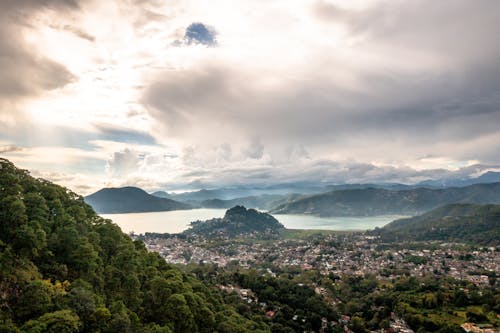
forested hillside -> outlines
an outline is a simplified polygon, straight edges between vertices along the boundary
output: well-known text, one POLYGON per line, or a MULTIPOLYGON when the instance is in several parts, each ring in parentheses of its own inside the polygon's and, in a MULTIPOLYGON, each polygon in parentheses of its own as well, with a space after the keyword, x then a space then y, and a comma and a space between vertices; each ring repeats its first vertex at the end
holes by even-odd
POLYGON ((390 241, 412 240, 415 241, 437 240, 444 241, 452 241, 486 245, 500 245, 500 205, 450 204, 433 210, 420 216, 393 221, 384 227, 374 232, 380 235, 384 239, 390 241))
POLYGON ((262 237, 277 237, 280 230, 284 230, 284 226, 272 216, 266 213, 259 212, 254 209, 247 209, 242 206, 236 206, 227 210, 223 218, 216 218, 205 221, 196 221, 191 223, 191 227, 182 233, 186 235, 195 235, 207 238, 230 237, 228 238, 253 236, 262 237))
POLYGON ((220 293, 192 277, 169 265, 157 254, 147 252, 142 242, 134 242, 114 224, 97 216, 81 197, 65 188, 53 184, 47 181, 33 178, 26 171, 18 169, 7 160, 0 159, 0 332, 35 332, 39 333, 92 332, 260 332, 270 331, 266 324, 245 318, 223 303, 220 293))

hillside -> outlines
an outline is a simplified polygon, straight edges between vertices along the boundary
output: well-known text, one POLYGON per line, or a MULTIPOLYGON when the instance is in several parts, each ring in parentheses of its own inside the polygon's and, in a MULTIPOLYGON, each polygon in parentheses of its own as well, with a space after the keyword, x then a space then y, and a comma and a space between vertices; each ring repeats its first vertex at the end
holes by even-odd
POLYGON ((390 190, 375 188, 346 190, 342 190, 304 197, 291 202, 279 205, 269 211, 274 214, 312 214, 322 216, 368 216, 397 214, 402 215, 415 215, 446 204, 455 203, 500 204, 500 182, 490 184, 479 184, 463 187, 440 189, 419 188, 406 190, 390 190))
POLYGON ((259 212, 253 209, 247 209, 242 206, 236 206, 228 210, 223 218, 216 218, 209 220, 192 222, 190 228, 183 233, 187 235, 195 235, 202 236, 206 238, 213 238, 221 237, 228 238, 240 236, 248 236, 269 237, 276 236, 280 230, 284 230, 284 226, 269 214, 259 212))
POLYGON ((134 242, 113 223, 100 217, 75 193, 47 181, 34 179, 26 171, 20 170, 7 160, 0 160, 0 332, 66 333, 79 332, 124 333, 217 332, 271 332, 265 323, 244 317, 222 301, 222 296, 215 288, 209 287, 191 275, 187 275, 165 262, 158 254, 148 252, 141 241, 134 242))
POLYGON ((455 242, 461 242, 486 245, 500 245, 500 205, 450 204, 433 210, 422 215, 410 218, 396 220, 378 230, 373 232, 378 235, 387 241, 416 240, 416 241, 435 240, 455 242))
POLYGON ((94 210, 99 213, 127 213, 150 212, 180 210, 191 209, 192 207, 188 204, 165 198, 160 198, 149 194, 141 189, 134 187, 125 187, 121 188, 104 188, 84 198, 85 202, 93 207, 94 210))

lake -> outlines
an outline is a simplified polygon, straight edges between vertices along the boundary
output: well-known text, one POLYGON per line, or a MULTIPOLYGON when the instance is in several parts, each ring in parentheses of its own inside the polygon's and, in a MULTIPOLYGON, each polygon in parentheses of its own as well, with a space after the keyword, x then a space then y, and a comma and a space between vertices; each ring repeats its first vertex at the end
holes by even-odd
MULTIPOLYGON (((147 232, 168 233, 178 233, 187 229, 191 221, 201 220, 204 221, 212 218, 223 217, 225 213, 226 209, 194 209, 192 210, 187 210, 159 212, 117 214, 101 214, 102 217, 110 219, 120 226, 122 230, 126 233, 134 232, 139 234, 147 232)), ((381 227, 390 222, 402 216, 349 217, 342 217, 322 218, 310 215, 297 215, 281 214, 273 216, 278 220, 287 228, 294 229, 311 229, 334 230, 366 230, 381 227)))

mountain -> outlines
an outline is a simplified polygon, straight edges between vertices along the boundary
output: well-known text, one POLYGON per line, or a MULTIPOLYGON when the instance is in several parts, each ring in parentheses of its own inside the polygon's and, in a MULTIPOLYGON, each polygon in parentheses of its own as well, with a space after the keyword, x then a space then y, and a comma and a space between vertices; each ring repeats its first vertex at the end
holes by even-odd
POLYGON ((385 241, 415 240, 420 241, 428 240, 455 241, 486 245, 500 245, 500 205, 451 204, 449 204, 435 209, 425 214, 410 218, 396 220, 392 222, 380 229, 374 231, 374 233, 380 235, 385 241))
POLYGON ((203 207, 210 208, 230 208, 239 205, 244 206, 249 208, 253 208, 263 210, 268 210, 278 205, 301 197, 301 194, 277 195, 279 194, 274 195, 264 194, 264 195, 244 197, 226 200, 218 199, 212 199, 203 201, 199 204, 203 207))
POLYGON ((372 188, 377 188, 391 190, 398 190, 413 189, 419 186, 413 185, 409 185, 397 183, 358 183, 360 184, 352 183, 347 183, 345 184, 326 185, 324 193, 325 192, 335 191, 342 190, 365 189, 372 188))
POLYGON ((166 198, 195 205, 199 205, 203 201, 215 199, 231 199, 238 196, 242 196, 242 194, 247 193, 247 191, 236 189, 213 189, 209 190, 205 189, 201 189, 203 190, 178 193, 168 193, 164 191, 158 191, 151 193, 151 195, 162 198, 166 198))
POLYGON ((85 202, 92 206, 97 213, 127 213, 150 212, 180 210, 191 209, 192 207, 188 204, 179 202, 169 199, 157 197, 149 194, 141 189, 134 187, 125 187, 121 188, 104 188, 84 198, 85 202))
POLYGON ((493 183, 500 182, 500 172, 489 171, 477 177, 459 178, 454 179, 430 180, 424 181, 419 183, 418 186, 436 187, 440 188, 451 187, 460 187, 467 186, 475 184, 480 184, 493 183))
POLYGON ((312 184, 291 183, 289 184, 281 184, 269 186, 260 186, 255 187, 249 186, 244 186, 228 188, 203 189, 198 191, 194 191, 179 193, 169 193, 162 191, 153 192, 152 195, 159 197, 172 199, 177 201, 189 203, 195 205, 200 205, 203 201, 207 201, 216 199, 221 200, 230 200, 251 197, 258 197, 263 195, 284 196, 292 193, 303 194, 313 194, 326 192, 332 190, 325 186, 320 186, 312 184))
POLYGON ((162 198, 171 199, 171 195, 168 193, 164 191, 157 191, 150 194, 156 197, 162 198))
POLYGON ((420 188, 405 190, 390 190, 373 188, 348 190, 341 190, 300 198, 296 200, 276 206, 269 211, 274 214, 312 214, 322 216, 368 216, 397 214, 402 215, 415 215, 448 203, 464 203, 493 204, 500 203, 500 182, 490 184, 479 184, 463 187, 440 189, 420 188))
POLYGON ((67 189, 44 180, 35 179, 6 160, 0 159, 0 332, 85 333, 96 332, 106 333, 123 332, 157 333, 164 332, 250 332, 269 333, 270 329, 261 319, 244 317, 238 313, 235 306, 224 303, 223 296, 217 289, 167 263, 158 253, 149 253, 142 242, 133 240, 122 232, 118 226, 100 217, 84 202, 83 198, 67 189))
POLYGON ((223 218, 216 218, 209 220, 192 222, 190 228, 184 232, 185 235, 198 236, 202 236, 206 238, 229 238, 243 236, 247 236, 270 237, 277 236, 278 232, 285 228, 282 224, 272 216, 266 213, 259 212, 254 209, 247 209, 242 206, 236 206, 228 210, 223 218))

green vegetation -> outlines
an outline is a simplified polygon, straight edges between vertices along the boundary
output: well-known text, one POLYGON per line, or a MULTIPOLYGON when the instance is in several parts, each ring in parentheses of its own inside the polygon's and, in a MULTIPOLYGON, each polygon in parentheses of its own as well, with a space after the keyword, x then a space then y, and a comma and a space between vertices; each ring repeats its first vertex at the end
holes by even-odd
MULTIPOLYGON (((199 278, 216 285, 227 286, 225 298, 226 302, 232 304, 240 314, 247 315, 267 321, 272 332, 318 332, 322 327, 323 323, 336 321, 339 317, 335 308, 324 296, 318 293, 307 277, 307 273, 300 273, 300 270, 290 270, 287 274, 283 274, 278 277, 274 277, 268 274, 264 275, 255 270, 244 271, 237 268, 233 270, 228 269, 223 270, 211 265, 194 265, 186 268, 199 278)), ((323 332, 332 332, 331 327, 323 332)))
MULTIPOLYGON (((409 276, 390 277, 391 271, 385 277, 323 274, 316 270, 305 271, 297 267, 276 267, 271 258, 254 270, 243 270, 236 262, 223 269, 213 265, 194 264, 178 268, 167 263, 157 254, 148 252, 141 241, 133 241, 111 222, 100 217, 75 193, 44 180, 35 179, 6 160, 0 159, 0 332, 52 333, 93 332, 107 333, 118 332, 158 333, 211 332, 227 333, 238 332, 344 332, 344 324, 356 333, 390 327, 396 317, 403 317, 416 332, 460 332, 459 325, 467 321, 499 327, 500 299, 495 272, 478 271, 473 274, 488 274, 488 284, 479 287, 472 283, 438 275, 417 278, 409 276)), ((308 239, 319 232, 286 230, 270 215, 241 207, 233 207, 224 218, 194 224, 191 235, 196 236, 202 233, 217 236, 213 242, 223 242, 225 237, 256 234, 270 236, 265 242, 291 238, 308 239)), ((498 206, 455 206, 433 213, 438 221, 451 219, 438 216, 465 216, 482 217, 485 222, 498 215, 498 206)), ((403 260, 418 264, 424 263, 425 259, 408 254, 403 260)), ((473 260, 472 254, 464 253, 462 260, 473 260)))
POLYGON ((257 237, 267 238, 272 237, 277 237, 280 230, 284 230, 284 226, 273 217, 268 214, 260 212, 254 209, 247 209, 242 206, 236 206, 228 210, 223 218, 216 218, 209 220, 192 222, 190 228, 182 234, 189 235, 201 236, 205 238, 232 238, 253 235, 257 237))
POLYGON ((99 213, 127 213, 150 212, 178 210, 190 209, 194 208, 188 204, 180 202, 167 198, 162 198, 151 195, 141 189, 134 187, 124 187, 122 188, 104 188, 84 198, 85 202, 93 207, 94 210, 99 213))
POLYGON ((325 276, 314 270, 308 271, 293 268, 281 269, 273 266, 273 275, 258 270, 222 269, 212 265, 190 265, 187 269, 201 279, 216 285, 233 286, 225 297, 242 315, 251 313, 254 318, 265 316, 273 332, 289 332, 318 331, 321 326, 324 332, 344 332, 344 324, 356 333, 387 328, 396 316, 404 319, 414 331, 427 332, 462 332, 460 325, 467 321, 500 327, 500 320, 497 315, 500 311, 500 292, 494 287, 480 288, 471 283, 444 277, 415 277, 403 276, 390 281, 377 279, 374 275, 357 276, 347 275, 339 276, 332 274, 325 276), (247 292, 242 296, 240 288, 245 288, 247 292))
POLYGON ((333 191, 299 198, 290 202, 286 202, 271 209, 271 213, 282 214, 312 214, 320 216, 364 216, 387 215, 415 215, 443 205, 454 203, 500 204, 500 182, 490 184, 479 184, 458 188, 435 189, 423 188, 400 190, 392 190, 377 188, 369 188, 342 190, 333 191))
POLYGON ((396 242, 406 240, 418 241, 427 240, 434 240, 454 242, 460 242, 484 245, 500 245, 500 205, 451 204, 436 209, 422 215, 411 218, 396 220, 382 228, 374 231, 374 233, 380 235, 383 240, 396 242))
POLYGON ((0 159, 0 332, 66 333, 75 332, 245 332, 269 332, 265 323, 241 315, 224 303, 219 292, 168 264, 157 254, 148 252, 141 241, 134 242, 110 221, 101 218, 75 193, 46 181, 33 179, 26 171, 20 170, 6 160, 0 159))
POLYGON ((358 277, 344 276, 332 286, 333 290, 342 302, 341 307, 346 314, 361 317, 367 329, 380 328, 385 319, 387 319, 391 311, 404 318, 414 331, 435 332, 461 332, 459 325, 466 321, 472 321, 478 323, 490 323, 498 327, 500 323, 496 316, 499 310, 498 303, 500 295, 495 288, 481 290, 473 284, 444 277, 437 279, 433 277, 426 278, 402 277, 395 280, 390 284, 381 283, 372 276, 358 277), (479 320, 462 315, 474 307, 484 317, 479 320))

